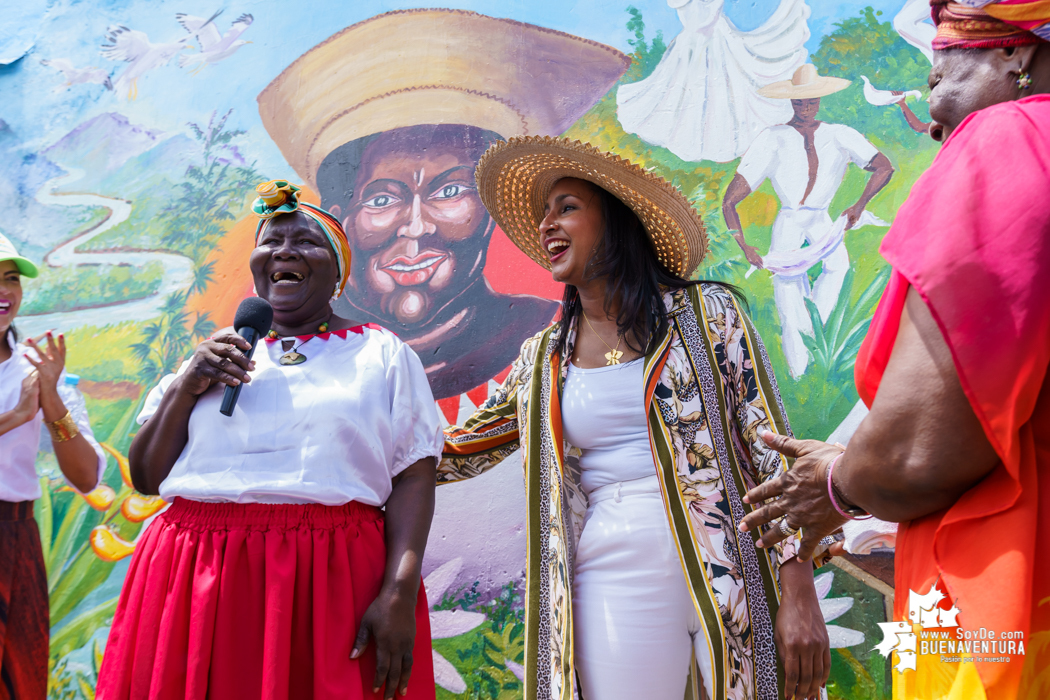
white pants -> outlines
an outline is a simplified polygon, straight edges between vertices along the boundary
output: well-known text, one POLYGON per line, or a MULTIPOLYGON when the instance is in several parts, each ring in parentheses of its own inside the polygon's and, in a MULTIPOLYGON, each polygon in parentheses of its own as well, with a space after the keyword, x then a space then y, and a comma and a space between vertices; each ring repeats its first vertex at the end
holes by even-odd
MULTIPOLYGON (((800 377, 808 367, 809 354, 801 335, 813 336, 813 329, 805 299, 810 298, 817 307, 822 321, 826 321, 838 302, 842 286, 850 265, 847 249, 843 242, 823 261, 822 270, 810 289, 808 278, 805 274, 793 276, 773 275, 774 297, 782 329, 782 345, 792 377, 800 377)), ((773 225, 770 253, 801 248, 804 242, 820 240, 833 224, 825 209, 781 209, 773 225)))
POLYGON ((590 494, 590 505, 577 552, 573 593, 575 663, 586 700, 682 700, 692 660, 695 652, 708 697, 712 695, 707 638, 691 599, 664 507, 656 474, 646 478, 601 487, 590 494))

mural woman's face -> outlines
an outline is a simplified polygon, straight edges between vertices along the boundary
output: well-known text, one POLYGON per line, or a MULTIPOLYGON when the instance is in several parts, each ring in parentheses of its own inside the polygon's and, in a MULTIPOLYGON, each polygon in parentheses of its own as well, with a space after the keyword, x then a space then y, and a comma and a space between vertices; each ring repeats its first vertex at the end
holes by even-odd
POLYGON ((407 152, 381 137, 366 148, 355 184, 353 198, 343 221, 355 254, 349 292, 355 305, 409 326, 427 321, 480 275, 493 225, 478 196, 474 179, 475 160, 463 149, 437 144, 423 151, 407 152))
POLYGON ((8 260, 0 263, 0 337, 4 336, 16 316, 20 306, 23 294, 21 283, 21 275, 15 262, 8 260))

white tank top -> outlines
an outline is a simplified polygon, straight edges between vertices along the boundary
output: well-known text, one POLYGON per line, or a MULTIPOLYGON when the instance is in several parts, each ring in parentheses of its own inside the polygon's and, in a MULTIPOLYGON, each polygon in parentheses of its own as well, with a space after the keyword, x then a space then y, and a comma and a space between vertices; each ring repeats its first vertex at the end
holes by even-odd
POLYGON ((656 473, 648 436, 643 383, 644 360, 640 358, 629 363, 589 369, 577 368, 570 363, 561 403, 564 437, 570 444, 581 449, 582 487, 588 494, 605 485, 652 476, 656 473))

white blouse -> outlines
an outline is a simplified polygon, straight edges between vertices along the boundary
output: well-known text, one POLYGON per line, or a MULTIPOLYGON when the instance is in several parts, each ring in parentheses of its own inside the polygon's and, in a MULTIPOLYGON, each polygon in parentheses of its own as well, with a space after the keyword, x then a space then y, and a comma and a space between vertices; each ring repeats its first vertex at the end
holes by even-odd
POLYGON ((649 439, 644 393, 644 359, 640 358, 624 364, 583 369, 569 364, 561 402, 562 422, 565 439, 580 450, 581 487, 589 494, 602 486, 657 475, 649 439))
MULTIPOLYGON (((0 436, 0 501, 16 502, 35 500, 41 497, 42 493, 35 463, 41 440, 43 413, 41 409, 32 420, 0 436)), ((10 359, 0 363, 0 413, 9 412, 17 406, 21 393, 21 382, 35 368, 25 359, 24 354, 35 351, 20 343, 16 343, 10 359)), ((66 383, 66 375, 64 370, 58 381, 58 393, 81 433, 96 452, 98 459, 98 479, 100 483, 106 465, 105 455, 93 436, 83 399, 75 389, 66 383)), ((8 343, 7 338, 2 338, 0 342, 8 343)))
MULTIPOLYGON (((442 456, 443 437, 433 397, 421 362, 412 349, 387 330, 366 326, 294 340, 297 352, 308 357, 302 364, 284 366, 278 360, 285 352, 281 341, 260 340, 252 359, 257 363, 250 383, 244 384, 231 417, 219 413, 225 385, 215 384, 198 398, 189 420, 187 444, 159 490, 164 501, 182 497, 198 501, 233 502, 342 504, 353 501, 381 507, 392 492, 391 479, 421 458, 442 456)), ((141 424, 153 416, 176 375, 167 375, 149 394, 137 421, 141 424)))

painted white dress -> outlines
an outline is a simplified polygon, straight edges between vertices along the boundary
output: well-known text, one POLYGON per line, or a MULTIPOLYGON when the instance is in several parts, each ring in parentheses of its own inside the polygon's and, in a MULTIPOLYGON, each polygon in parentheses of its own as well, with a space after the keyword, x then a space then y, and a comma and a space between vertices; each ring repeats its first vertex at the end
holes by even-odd
POLYGON ((684 160, 728 162, 742 155, 761 131, 770 126, 787 122, 793 116, 790 101, 763 98, 756 91, 769 83, 790 78, 795 69, 807 60, 808 51, 803 47, 810 35, 806 22, 811 10, 803 0, 782 0, 774 14, 755 31, 741 31, 724 15, 724 0, 668 0, 669 6, 676 9, 684 30, 674 39, 652 74, 643 80, 620 86, 617 93, 618 117, 623 129, 654 145, 665 147, 684 160))

